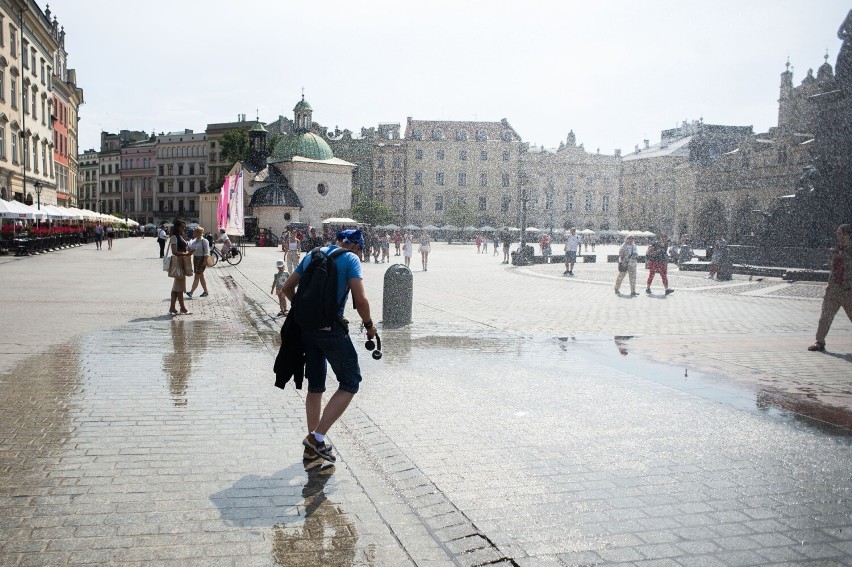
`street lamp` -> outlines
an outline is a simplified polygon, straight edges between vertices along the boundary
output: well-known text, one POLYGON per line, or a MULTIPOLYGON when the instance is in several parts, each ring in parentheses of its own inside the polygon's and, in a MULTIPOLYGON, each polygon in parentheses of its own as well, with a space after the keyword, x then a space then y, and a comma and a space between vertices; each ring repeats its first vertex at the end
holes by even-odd
POLYGON ((38 206, 38 210, 40 210, 40 196, 43 188, 43 184, 39 181, 38 180, 34 183, 34 187, 37 197, 38 206))

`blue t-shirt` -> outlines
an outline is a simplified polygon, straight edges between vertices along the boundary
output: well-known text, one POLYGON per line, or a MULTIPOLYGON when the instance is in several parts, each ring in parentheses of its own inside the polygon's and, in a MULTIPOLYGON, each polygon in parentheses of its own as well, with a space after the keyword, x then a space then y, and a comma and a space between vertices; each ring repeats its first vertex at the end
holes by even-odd
MULTIPOLYGON (((348 281, 353 278, 362 279, 361 261, 354 253, 346 252, 335 258, 335 263, 337 271, 337 288, 338 292, 337 299, 338 303, 342 306, 337 316, 343 316, 345 307, 345 303, 348 297, 349 291, 348 281)), ((312 253, 308 252, 296 268, 294 272, 301 277, 311 260, 312 253)), ((320 248, 325 254, 329 254, 339 247, 335 245, 320 248)))

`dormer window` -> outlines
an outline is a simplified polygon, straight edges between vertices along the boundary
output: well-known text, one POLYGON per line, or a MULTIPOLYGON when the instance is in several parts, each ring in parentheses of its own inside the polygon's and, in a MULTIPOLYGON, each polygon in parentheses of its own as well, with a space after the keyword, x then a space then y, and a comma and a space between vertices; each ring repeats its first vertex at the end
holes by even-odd
POLYGON ((488 139, 488 135, 486 130, 482 129, 483 130, 478 130, 476 136, 477 141, 487 141, 488 139))
POLYGON ((508 142, 512 140, 512 135, 510 131, 504 131, 502 134, 502 140, 508 142))
POLYGON ((432 131, 432 138, 435 140, 439 140, 443 139, 443 133, 441 129, 437 128, 432 131))
POLYGON ((419 141, 422 140, 422 131, 418 129, 416 129, 415 131, 414 129, 413 135, 414 139, 419 141))
POLYGON ((466 130, 458 130, 456 133, 456 140, 459 141, 466 141, 468 138, 468 134, 466 130))

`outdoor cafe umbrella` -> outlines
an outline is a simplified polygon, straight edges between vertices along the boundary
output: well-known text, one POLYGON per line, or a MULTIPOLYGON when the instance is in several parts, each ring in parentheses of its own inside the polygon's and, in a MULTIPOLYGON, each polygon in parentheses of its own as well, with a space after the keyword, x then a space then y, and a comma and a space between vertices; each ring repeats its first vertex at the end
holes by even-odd
POLYGON ((527 227, 525 230, 528 232, 540 232, 540 229, 536 227, 527 227))
POLYGON ((434 225, 430 224, 423 227, 423 230, 432 231, 436 230, 440 230, 440 228, 434 225))
POLYGON ((408 230, 420 230, 420 227, 416 225, 412 224, 408 224, 404 226, 403 229, 408 230))
POLYGON ((493 232, 497 229, 488 225, 486 225, 482 227, 478 230, 485 232, 493 232))
POLYGON ((388 230, 398 230, 401 228, 397 225, 393 224, 389 224, 384 227, 388 230))
POLYGON ((458 229, 458 227, 454 225, 450 224, 449 224, 442 226, 442 230, 447 231, 457 231, 458 229))
POLYGON ((478 229, 476 227, 472 226, 468 226, 464 227, 463 231, 468 232, 476 232, 478 229))
POLYGON ((511 232, 519 232, 520 230, 519 228, 515 227, 508 227, 507 230, 511 232))

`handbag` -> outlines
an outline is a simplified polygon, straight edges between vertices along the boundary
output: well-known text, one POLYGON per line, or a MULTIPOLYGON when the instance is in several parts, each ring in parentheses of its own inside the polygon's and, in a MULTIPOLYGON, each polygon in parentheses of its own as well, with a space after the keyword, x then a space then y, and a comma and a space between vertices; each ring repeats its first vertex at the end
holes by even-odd
POLYGON ((618 271, 622 273, 624 273, 628 271, 628 262, 619 262, 618 265, 618 271))
POLYGON ((213 257, 211 255, 207 255, 205 259, 205 263, 207 267, 212 267, 215 265, 215 261, 213 257))
POLYGON ((185 277, 184 266, 181 260, 182 257, 171 255, 168 272, 168 277, 176 278, 185 277))
POLYGON ((194 274, 192 255, 186 256, 180 256, 184 272, 184 276, 193 276, 194 274))
POLYGON ((163 265, 163 271, 169 272, 170 267, 170 261, 172 257, 170 245, 166 250, 162 261, 163 265))

